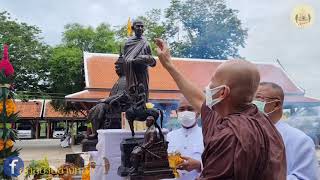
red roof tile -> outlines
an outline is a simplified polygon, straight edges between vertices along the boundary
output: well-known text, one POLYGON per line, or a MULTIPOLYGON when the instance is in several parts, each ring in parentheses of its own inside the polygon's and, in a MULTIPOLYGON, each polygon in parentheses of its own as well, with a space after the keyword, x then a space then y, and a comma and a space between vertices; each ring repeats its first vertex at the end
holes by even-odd
MULTIPOLYGON (((109 96, 110 90, 100 89, 91 89, 93 90, 88 89, 83 91, 66 96, 66 99, 74 101, 81 101, 85 100, 88 102, 93 101, 91 102, 95 102, 99 100, 109 96)), ((158 100, 162 101, 171 100, 178 100, 180 95, 180 94, 178 91, 174 92, 152 92, 152 90, 149 94, 150 97, 148 98, 151 100, 158 100)))
MULTIPOLYGON (((87 88, 102 88, 111 89, 113 85, 117 81, 118 77, 115 72, 114 67, 114 63, 118 57, 117 55, 109 54, 105 54, 85 53, 85 57, 84 61, 85 65, 86 81, 87 88)), ((199 87, 203 88, 207 85, 210 80, 212 75, 216 69, 223 61, 191 59, 173 58, 173 61, 176 66, 187 78, 193 82, 199 87)), ((302 90, 296 86, 279 66, 275 64, 267 64, 257 63, 261 76, 261 81, 265 81, 272 82, 279 84, 284 90, 286 94, 305 94, 302 90)), ((178 89, 174 81, 166 70, 159 64, 154 68, 150 68, 150 89, 153 90, 178 90, 178 89)))
MULTIPOLYGON (((84 58, 86 81, 86 90, 66 96, 66 99, 73 101, 78 101, 95 102, 100 99, 107 97, 110 90, 118 78, 115 72, 114 63, 117 59, 119 55, 109 54, 84 53, 84 58)), ((304 91, 296 85, 294 83, 283 70, 281 67, 276 64, 270 64, 256 63, 261 75, 261 82, 273 82, 279 84, 283 88, 286 95, 285 104, 288 105, 294 103, 320 105, 320 101, 309 97, 304 97, 304 91)), ((198 87, 203 88, 207 85, 210 80, 212 75, 216 69, 223 61, 213 60, 193 59, 173 58, 173 62, 178 69, 191 81, 195 83, 198 87)), ((154 68, 150 68, 150 100, 158 100, 162 101, 173 100, 178 100, 180 95, 179 91, 174 81, 166 70, 159 64, 154 68)))
POLYGON ((42 105, 43 104, 42 101, 31 101, 31 100, 27 102, 23 102, 19 100, 17 100, 15 101, 17 108, 18 113, 19 111, 19 115, 20 119, 34 119, 39 118, 41 117, 42 105))
POLYGON ((60 118, 70 119, 85 118, 83 114, 79 113, 75 114, 76 113, 72 113, 66 114, 55 110, 51 104, 50 101, 46 101, 44 115, 44 119, 62 119, 60 118))

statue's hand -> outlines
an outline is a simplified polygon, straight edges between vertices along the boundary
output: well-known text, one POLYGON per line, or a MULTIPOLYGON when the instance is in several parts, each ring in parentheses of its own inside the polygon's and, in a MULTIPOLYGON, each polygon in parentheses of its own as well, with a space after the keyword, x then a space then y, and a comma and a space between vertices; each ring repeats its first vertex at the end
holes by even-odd
POLYGON ((170 50, 169 49, 166 42, 161 39, 157 38, 154 40, 156 41, 157 49, 156 49, 158 57, 160 61, 163 66, 163 67, 168 68, 171 66, 172 66, 170 50))
POLYGON ((139 64, 141 64, 153 67, 156 65, 156 61, 155 60, 152 56, 153 55, 139 55, 139 57, 138 55, 134 61, 134 63, 139 64))

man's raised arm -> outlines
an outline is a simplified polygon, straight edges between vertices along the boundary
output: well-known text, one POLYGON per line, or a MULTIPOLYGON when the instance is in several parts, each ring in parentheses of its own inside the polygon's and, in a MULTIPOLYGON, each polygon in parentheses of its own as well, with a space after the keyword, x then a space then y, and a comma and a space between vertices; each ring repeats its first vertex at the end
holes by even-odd
POLYGON ((167 70, 174 80, 182 93, 193 107, 199 112, 201 112, 201 107, 204 101, 205 101, 205 97, 204 93, 193 84, 184 77, 173 64, 171 61, 171 56, 170 51, 166 43, 161 39, 156 39, 157 50, 157 54, 160 61, 163 67, 167 70))

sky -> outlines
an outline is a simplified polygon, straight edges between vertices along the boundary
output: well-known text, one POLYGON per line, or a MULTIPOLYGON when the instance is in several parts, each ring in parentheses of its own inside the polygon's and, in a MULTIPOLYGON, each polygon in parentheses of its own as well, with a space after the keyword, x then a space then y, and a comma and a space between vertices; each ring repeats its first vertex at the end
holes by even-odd
MULTIPOLYGON (((296 84, 305 89, 308 95, 313 97, 320 98, 320 72, 319 70, 320 64, 320 1, 318 0, 227 0, 228 7, 239 10, 238 16, 241 20, 244 27, 248 28, 248 37, 245 48, 240 48, 240 55, 251 61, 262 62, 268 62, 275 63, 277 58, 285 68, 289 76, 294 80, 296 84), (313 24, 305 28, 300 28, 295 25, 291 17, 295 6, 306 4, 313 8, 314 12, 313 24)), ((36 25, 43 31, 42 35, 46 43, 53 45, 60 43, 64 25, 76 22, 85 25, 96 26, 103 22, 116 26, 127 23, 128 16, 132 18, 145 14, 143 13, 154 8, 159 8, 163 9, 169 6, 171 0, 26 0, 0 0, 0 11, 7 10, 14 18, 32 25, 36 25)))

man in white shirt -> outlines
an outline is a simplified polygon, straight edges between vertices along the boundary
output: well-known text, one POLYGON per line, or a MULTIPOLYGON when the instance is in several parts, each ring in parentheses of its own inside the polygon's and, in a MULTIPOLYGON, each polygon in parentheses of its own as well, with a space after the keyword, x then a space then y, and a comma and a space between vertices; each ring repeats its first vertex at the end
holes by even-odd
POLYGON ((181 153, 185 162, 178 167, 181 169, 186 169, 184 170, 179 170, 180 180, 192 180, 197 178, 200 174, 199 170, 193 170, 192 164, 201 164, 201 156, 204 148, 203 143, 202 129, 198 126, 197 121, 199 114, 195 112, 195 110, 184 97, 181 97, 179 107, 177 111, 178 116, 178 120, 182 127, 176 130, 171 131, 167 135, 167 141, 169 142, 168 149, 168 153, 172 152, 177 151, 181 153))
POLYGON ((287 168, 287 180, 316 180, 319 178, 318 173, 319 170, 316 156, 315 145, 310 137, 301 131, 297 129, 292 127, 285 122, 279 120, 282 118, 283 110, 284 92, 280 86, 274 83, 268 82, 262 82, 259 87, 256 94, 256 101, 254 101, 260 111, 263 111, 273 122, 280 133, 284 142, 286 150, 287 168))

